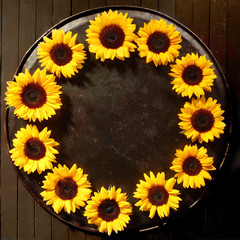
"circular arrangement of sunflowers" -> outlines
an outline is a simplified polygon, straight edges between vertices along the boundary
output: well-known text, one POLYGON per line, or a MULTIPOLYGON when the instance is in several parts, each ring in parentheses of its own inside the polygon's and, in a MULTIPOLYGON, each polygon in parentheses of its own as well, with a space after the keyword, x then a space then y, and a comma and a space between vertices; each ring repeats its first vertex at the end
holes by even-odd
MULTIPOLYGON (((43 179, 41 183, 41 190, 40 194, 44 202, 51 207, 56 214, 81 215, 90 226, 94 226, 100 232, 105 232, 109 235, 125 229, 138 210, 143 213, 151 226, 151 219, 161 220, 168 217, 181 208, 181 204, 185 201, 183 192, 189 191, 196 192, 204 187, 207 181, 212 180, 211 171, 216 170, 214 158, 212 150, 208 151, 208 146, 212 149, 212 143, 218 140, 224 132, 226 125, 224 121, 224 111, 218 100, 206 95, 211 94, 217 76, 213 64, 208 57, 197 52, 181 52, 183 40, 181 34, 174 25, 161 18, 147 21, 137 29, 134 18, 128 17, 128 13, 123 14, 121 11, 111 10, 100 13, 89 21, 85 36, 86 42, 80 42, 78 34, 62 29, 53 29, 49 35, 42 38, 35 52, 40 66, 32 70, 26 69, 15 76, 15 80, 8 82, 6 94, 6 104, 14 109, 14 113, 17 118, 24 120, 25 126, 20 128, 15 134, 10 152, 12 161, 14 165, 29 175, 41 175, 43 179), (142 95, 132 97, 131 82, 129 87, 127 100, 123 98, 111 109, 111 113, 118 125, 113 124, 112 129, 117 128, 114 133, 122 130, 121 134, 112 136, 107 143, 122 159, 123 169, 112 173, 112 169, 108 167, 99 170, 109 177, 109 185, 93 186, 99 179, 91 180, 100 176, 97 172, 95 177, 90 174, 91 162, 90 158, 81 165, 81 161, 72 164, 69 159, 63 165, 64 149, 69 146, 61 146, 61 139, 53 139, 54 131, 50 128, 56 123, 52 119, 66 106, 67 96, 63 102, 64 88, 61 82, 65 84, 74 84, 78 79, 77 74, 81 74, 85 66, 95 71, 100 83, 96 87, 102 90, 99 85, 103 82, 98 75, 98 69, 103 67, 105 63, 116 62, 117 65, 132 58, 139 58, 143 67, 149 65, 154 66, 160 79, 164 77, 171 80, 164 88, 172 88, 171 93, 167 93, 170 99, 173 96, 185 102, 176 113, 171 110, 171 105, 167 111, 164 100, 154 98, 151 104, 158 107, 158 114, 155 118, 161 118, 162 109, 173 119, 171 123, 165 118, 166 131, 173 125, 180 130, 175 134, 181 136, 173 143, 175 151, 169 150, 169 154, 165 156, 167 164, 161 167, 161 161, 157 160, 160 153, 164 154, 168 151, 164 144, 156 146, 144 146, 148 154, 152 149, 165 148, 155 154, 154 158, 155 169, 149 169, 150 165, 136 162, 136 167, 142 176, 134 184, 136 189, 131 192, 126 188, 115 185, 111 181, 111 175, 115 174, 126 179, 131 179, 127 164, 131 155, 130 151, 126 154, 119 151, 114 145, 118 138, 122 138, 122 148, 134 149, 124 145, 125 139, 132 138, 134 144, 140 122, 144 124, 148 121, 149 115, 143 118, 140 113, 145 106, 141 97, 151 94, 145 86, 139 86, 142 95), (132 125, 121 120, 117 120, 119 112, 124 115, 131 116, 133 109, 137 109, 135 115, 139 114, 139 118, 133 120, 132 125), (87 65, 92 56, 98 61, 97 66, 87 65), (123 130, 136 129, 134 134, 123 130), (127 111, 123 110, 127 106, 132 106, 127 111), (184 138, 187 144, 180 142, 184 138), (85 165, 90 165, 87 171, 85 165), (165 166, 169 166, 165 172, 165 166), (43 127, 42 123, 48 125, 43 127)), ((88 124, 85 117, 93 109, 81 109, 81 102, 77 108, 83 118, 69 121, 69 128, 77 137, 81 136, 81 127, 88 124), (75 124, 78 128, 70 128, 75 124)), ((88 151, 99 153, 100 169, 104 164, 104 159, 112 159, 102 150, 95 148, 88 151)), ((155 136, 160 134, 152 128, 146 133, 153 139, 159 139, 168 141, 168 136, 155 136)), ((107 93, 106 103, 113 96, 121 96, 121 86, 118 92, 107 93)), ((93 122, 104 129, 110 122, 93 122)), ((146 73, 141 73, 144 83, 151 77, 146 73)), ((95 129, 89 128, 87 134, 96 136, 95 129)), ((88 141, 83 133, 83 141, 78 143, 79 148, 85 148, 80 144, 88 141)), ((107 110, 103 108, 96 110, 96 115, 107 110)), ((162 96, 156 83, 156 95, 162 96)), ((84 102, 83 96, 78 92, 78 99, 84 102)), ((86 98, 94 98, 91 94, 87 93, 86 98)), ((157 123, 153 122, 152 126, 165 125, 157 123)), ((92 140, 97 144, 98 140, 95 136, 92 140)), ((73 117, 67 110, 68 118, 73 117)), ((59 122, 59 132, 63 131, 59 122)), ((124 75, 123 68, 119 74, 124 75)), ((140 148, 133 153, 141 152, 140 148)), ((97 97, 93 103, 99 102, 97 97)), ((139 139, 141 139, 141 133, 139 129, 139 139)), ((69 147, 69 151, 76 151, 69 147)), ((134 69, 131 63, 129 68, 134 69)), ((176 137, 170 137, 171 141, 176 137)), ((60 115, 59 120, 64 117, 60 115)), ((131 141, 126 140, 127 144, 131 141)), ((152 145, 156 144, 153 140, 152 145)))

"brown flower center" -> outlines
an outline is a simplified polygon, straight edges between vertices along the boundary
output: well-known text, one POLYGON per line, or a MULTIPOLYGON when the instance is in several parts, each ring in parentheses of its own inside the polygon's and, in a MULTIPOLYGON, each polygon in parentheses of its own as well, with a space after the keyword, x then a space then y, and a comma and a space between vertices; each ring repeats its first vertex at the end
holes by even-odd
POLYGON ((149 50, 155 53, 159 54, 160 52, 164 52, 163 53, 167 51, 170 45, 170 41, 167 35, 161 32, 157 31, 153 33, 148 37, 147 43, 149 50))
POLYGON ((58 181, 55 188, 55 192, 58 196, 60 198, 63 200, 68 200, 72 199, 76 196, 78 191, 78 187, 75 181, 71 178, 66 177, 58 181))
POLYGON ((38 84, 34 83, 30 83, 24 87, 21 94, 20 94, 23 104, 27 106, 28 107, 33 109, 42 107, 46 102, 47 101, 47 97, 46 92, 44 88, 38 84))
POLYGON ((123 43, 125 39, 125 36, 124 32, 120 26, 113 24, 111 25, 106 26, 101 30, 100 35, 100 39, 101 43, 104 47, 112 49, 116 49, 120 47, 123 43))
POLYGON ((191 176, 193 176, 198 175, 201 170, 202 170, 202 166, 199 160, 194 157, 191 156, 191 157, 186 158, 184 161, 182 166, 183 172, 191 176))
POLYGON ((51 60, 52 58, 53 62, 59 66, 61 66, 65 65, 71 61, 72 59, 72 51, 70 47, 68 45, 61 43, 62 44, 57 44, 53 46, 50 52, 51 60))
POLYGON ((46 148, 42 141, 41 141, 37 138, 31 138, 25 143, 24 148, 24 154, 30 159, 34 160, 38 160, 42 159, 45 155, 46 151, 46 148))
POLYGON ((99 204, 98 210, 98 214, 100 218, 108 222, 111 221, 112 221, 118 217, 120 212, 120 209, 118 204, 115 200, 105 199, 105 201, 104 199, 100 205, 99 204))
POLYGON ((166 204, 168 201, 169 195, 166 189, 162 186, 154 186, 149 190, 148 195, 149 200, 152 205, 160 206, 166 204))
POLYGON ((182 77, 185 83, 187 83, 189 85, 197 85, 202 81, 203 77, 202 72, 202 68, 201 70, 198 66, 194 65, 191 65, 187 66, 184 70, 182 74, 182 77))
POLYGON ((214 122, 214 118, 213 114, 209 111, 205 109, 199 109, 194 112, 191 118, 191 122, 194 129, 199 132, 206 132, 212 129, 214 122))

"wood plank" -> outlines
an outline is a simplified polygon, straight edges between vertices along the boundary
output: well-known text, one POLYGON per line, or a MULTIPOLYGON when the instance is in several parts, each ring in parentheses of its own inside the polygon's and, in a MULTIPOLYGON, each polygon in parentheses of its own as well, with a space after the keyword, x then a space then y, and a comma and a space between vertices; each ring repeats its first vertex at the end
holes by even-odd
POLYGON ((33 198, 20 181, 19 180, 18 187, 18 238, 21 239, 32 240, 34 237, 34 223, 35 225, 34 216, 34 200, 33 198))
MULTIPOLYGON (((21 0, 19 7, 19 63, 23 56, 29 47, 34 43, 35 39, 35 1, 27 0, 21 0)), ((33 198, 20 181, 19 180, 18 189, 18 238, 23 239, 30 240, 34 238, 34 200, 33 198)))
POLYGON ((193 0, 177 0, 176 3, 176 16, 175 14, 176 19, 187 27, 191 29, 192 29, 193 11, 193 0))
POLYGON ((233 104, 233 123, 235 127, 235 131, 233 131, 231 152, 233 153, 228 160, 228 170, 228 177, 226 182, 224 177, 223 185, 225 187, 218 190, 220 193, 222 189, 226 189, 225 198, 219 196, 220 200, 222 198, 220 207, 221 209, 220 215, 222 231, 223 237, 227 238, 238 239, 240 238, 239 230, 240 226, 240 203, 239 199, 240 195, 240 192, 235 190, 240 188, 240 175, 239 171, 240 167, 239 159, 240 153, 240 145, 239 138, 238 134, 240 125, 239 119, 240 113, 240 80, 239 82, 240 70, 239 66, 240 58, 240 49, 239 34, 240 28, 239 24, 240 20, 240 16, 239 12, 240 6, 240 0, 229 0, 227 3, 228 8, 227 17, 227 40, 226 63, 227 63, 226 70, 226 77, 231 89, 233 104))
POLYGON ((162 240, 169 240, 170 238, 170 234, 161 230, 162 232, 159 233, 159 232, 154 233, 150 239, 148 235, 146 238, 146 239, 157 240, 161 239, 162 240))
POLYGON ((80 240, 86 240, 86 236, 85 238, 86 234, 85 233, 79 230, 75 229, 71 227, 69 227, 69 240, 75 240, 79 239, 80 240))
POLYGON ((45 210, 36 202, 35 203, 35 239, 33 240, 51 240, 51 233, 52 229, 51 222, 51 215, 45 210))
MULTIPOLYGON (((188 239, 187 236, 188 235, 189 223, 188 216, 186 215, 184 215, 179 218, 180 219, 175 219, 175 221, 166 226, 169 232, 169 239, 188 239)), ((192 221, 193 220, 189 221, 192 222, 192 221)), ((191 239, 190 237, 189 239, 191 239)))
POLYGON ((226 73, 226 54, 227 34, 227 0, 219 0, 217 1, 211 0, 210 22, 210 43, 209 45, 214 55, 217 59, 224 72, 226 73))
POLYGON ((28 50, 35 41, 35 24, 36 18, 35 20, 36 8, 36 4, 35 0, 21 0, 20 3, 20 8, 19 27, 19 59, 20 61, 27 50, 28 50))
POLYGON ((107 0, 107 5, 127 5, 136 6, 140 6, 141 4, 141 0, 134 0, 128 1, 130 0, 107 0))
POLYGON ((169 15, 170 17, 175 18, 176 6, 175 0, 159 0, 159 11, 164 13, 165 14, 169 15))
POLYGON ((52 1, 46 0, 35 0, 37 1, 36 18, 36 38, 38 38, 48 30, 53 24, 52 19, 52 15, 53 5, 52 1))
MULTIPOLYGON (((38 38, 45 32, 53 25, 52 20, 52 15, 53 5, 52 1, 46 0, 36 0, 36 31, 36 38, 38 38)), ((51 232, 51 228, 52 216, 47 212, 36 202, 35 203, 35 240, 50 240, 51 238, 52 233, 51 232)))
POLYGON ((218 189, 218 193, 216 194, 215 201, 219 201, 219 217, 217 221, 219 222, 218 227, 217 237, 215 238, 224 238, 226 239, 231 237, 232 238, 239 239, 240 234, 239 233, 239 228, 240 224, 239 220, 240 214, 239 206, 240 206, 239 202, 240 192, 235 190, 240 188, 240 180, 239 173, 235 168, 235 172, 236 173, 228 171, 228 176, 229 176, 227 181, 224 179, 222 183, 218 189), (230 196, 232 197, 223 198, 221 197, 222 191, 222 186, 226 186, 223 188, 226 189, 226 196, 230 196))
POLYGON ((57 24, 57 23, 71 15, 71 0, 53 0, 53 18, 52 16, 53 21, 53 25, 57 24))
POLYGON ((2 36, 2 61, 1 84, 1 92, 2 96, 1 101, 2 108, 1 109, 1 127, 2 131, 1 138, 1 203, 1 239, 17 239, 17 178, 10 159, 8 154, 6 142, 3 132, 4 127, 3 122, 4 124, 5 100, 4 102, 6 87, 6 82, 12 80, 14 74, 18 64, 18 11, 19 9, 18 0, 2 0, 2 36))
MULTIPOLYGON (((2 22, 1 20, 0 31, 0 59, 2 59, 2 22)), ((2 17, 2 0, 0 0, 0 11, 2 17)), ((0 63, 0 72, 1 74, 2 67, 0 63)), ((2 106, 1 104, 1 100, 0 103, 0 107, 2 106)), ((1 164, 0 165, 0 172, 1 170, 1 164)), ((0 145, 1 143, 1 137, 0 139, 0 145)), ((1 206, 1 200, 0 202, 0 208, 1 206)), ((0 197, 1 195, 1 190, 0 192, 0 197)), ((0 132, 2 133, 1 129, 0 132)), ((1 153, 1 149, 0 151, 1 153)), ((1 187, 1 183, 0 185, 1 187)), ((1 160, 0 162, 1 163, 1 160)))
POLYGON ((52 217, 52 240, 66 240, 70 239, 68 238, 69 234, 68 230, 68 226, 54 217, 52 217))
MULTIPOLYGON (((227 186, 229 187, 224 187, 225 191, 224 195, 225 194, 233 196, 233 195, 230 190, 230 186, 233 184, 226 184, 226 179, 222 180, 222 181, 217 183, 219 184, 214 187, 216 188, 212 191, 212 195, 208 200, 208 201, 206 205, 206 236, 207 236, 212 239, 217 239, 221 238, 224 239, 223 232, 224 224, 227 224, 225 220, 230 218, 222 219, 221 218, 221 212, 224 212, 223 208, 224 209, 229 209, 229 205, 226 205, 226 199, 222 198, 222 192, 223 186, 227 186), (224 204, 222 203, 225 202, 224 204)), ((231 206, 230 208, 232 208, 232 204, 231 206)), ((228 214, 224 215, 227 216, 228 214)), ((232 218, 233 216, 229 217, 232 218)))
POLYGON ((144 7, 152 9, 158 10, 158 6, 159 8, 158 4, 158 0, 142 0, 141 2, 141 6, 144 7))
POLYGON ((91 234, 85 234, 85 240, 102 240, 106 238, 99 236, 91 234))
POLYGON ((230 84, 231 88, 235 90, 235 97, 238 103, 240 103, 240 83, 239 79, 240 73, 239 65, 240 59, 240 46, 239 35, 240 29, 240 25, 235 23, 240 23, 240 16, 239 12, 240 6, 240 1, 238 0, 229 0, 228 3, 228 16, 227 37, 228 40, 227 45, 227 78, 230 84))
POLYGON ((200 37, 203 42, 208 46, 209 44, 209 15, 210 9, 209 0, 194 0, 193 3, 193 24, 192 29, 194 33, 200 37))
POLYGON ((89 0, 89 8, 95 8, 105 6, 107 5, 107 0, 89 0))
MULTIPOLYGON (((0 32, 0 58, 2 61, 2 23, 1 21, 0 32)), ((3 104, 2 103, 3 97, 1 97, 0 103, 1 115, 2 117, 2 108, 3 104)), ((0 12, 2 15, 2 0, 0 0, 0 12)), ((1 136, 4 134, 3 129, 1 124, 0 127, 1 136)), ((1 198, 1 177, 0 179, 0 200, 1 198)), ((1 78, 2 67, 0 63, 0 76, 1 78)), ((0 156, 0 174, 1 172, 1 155, 0 156)), ((1 200, 0 202, 0 214, 1 212, 1 200)), ((0 139, 0 146, 3 146, 1 145, 2 141, 1 143, 1 137, 0 139)), ((0 154, 1 154, 1 150, 2 151, 0 147, 0 154)), ((0 94, 2 94, 2 92, 0 92, 0 94)), ((2 96, 4 95, 0 95, 1 96, 2 96)))
POLYGON ((72 0, 72 14, 76 14, 77 13, 88 9, 89 7, 89 1, 87 0, 72 0))
MULTIPOLYGON (((0 58, 2 61, 2 22, 1 20, 0 33, 0 58)), ((4 134, 3 129, 2 122, 3 122, 1 118, 0 132, 1 132, 0 142, 0 146, 2 146, 2 139, 1 139, 4 134)), ((3 97, 1 97, 0 103, 1 115, 2 117, 3 115, 3 109, 5 109, 1 106, 4 106, 2 102, 3 100, 4 102, 3 97)), ((2 148, 0 148, 0 175, 1 173, 1 166, 2 152, 2 148)), ((0 12, 2 15, 2 0, 0 0, 0 12)), ((0 179, 0 200, 1 198, 1 177, 0 179)), ((1 63, 0 66, 0 76, 1 78, 2 67, 1 63)), ((2 93, 2 86, 0 85, 1 86, 1 90, 0 94, 1 94, 0 96, 3 96, 2 93)), ((1 200, 0 202, 0 217, 1 215, 1 200)), ((1 232, 1 227, 0 229, 0 234, 1 232)))
POLYGON ((186 226, 182 226, 182 228, 185 228, 185 231, 187 235, 186 239, 203 239, 205 238, 206 230, 205 219, 206 221, 206 206, 205 208, 206 202, 203 200, 201 200, 198 204, 191 209, 189 209, 189 212, 187 218, 187 223, 186 221, 182 221, 182 223, 186 226), (193 220, 194 218, 194 222, 193 220))
MULTIPOLYGON (((19 180, 18 189, 18 237, 21 239, 33 239, 34 235, 34 200, 32 196, 28 192, 19 180)), ((19 62, 29 47, 34 43, 35 37, 35 1, 24 0, 20 2, 20 9, 19 14, 20 12, 19 23, 19 62), (28 36, 28 38, 25 37, 28 36)))

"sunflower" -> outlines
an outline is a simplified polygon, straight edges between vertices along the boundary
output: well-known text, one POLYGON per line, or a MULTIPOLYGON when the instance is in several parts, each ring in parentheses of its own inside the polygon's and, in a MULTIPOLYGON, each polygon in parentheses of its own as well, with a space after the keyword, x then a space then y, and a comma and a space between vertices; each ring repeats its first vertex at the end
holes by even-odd
POLYGON ((198 139, 201 144, 203 141, 208 142, 207 140, 214 141, 214 137, 220 138, 220 134, 224 133, 223 129, 226 125, 222 122, 225 118, 221 115, 224 113, 224 110, 221 110, 221 104, 217 104, 217 100, 213 100, 211 97, 206 100, 204 96, 200 97, 202 98, 196 99, 192 99, 192 102, 186 102, 181 110, 182 113, 178 114, 181 121, 179 124, 180 128, 182 129, 187 138, 191 138, 192 142, 198 139))
POLYGON ((73 165, 70 170, 66 165, 62 166, 58 163, 58 167, 53 168, 52 173, 48 173, 43 182, 42 188, 46 190, 40 193, 47 205, 51 205, 56 213, 59 213, 63 208, 69 214, 76 211, 78 209, 85 206, 85 202, 90 198, 91 193, 91 189, 89 189, 91 185, 87 179, 88 174, 83 174, 83 170, 81 168, 77 168, 76 164, 73 165))
POLYGON ((214 69, 210 68, 212 64, 209 60, 207 60, 205 55, 203 56, 198 56, 198 54, 191 53, 186 55, 186 56, 181 58, 181 60, 177 59, 175 65, 171 65, 171 73, 168 74, 175 79, 170 83, 174 85, 173 88, 177 93, 182 95, 182 97, 188 96, 190 99, 194 93, 198 98, 202 95, 204 95, 204 90, 210 92, 211 92, 211 86, 213 86, 213 80, 218 77, 214 73, 214 69))
POLYGON ((139 54, 141 58, 146 57, 146 63, 153 61, 156 66, 161 65, 165 65, 169 62, 173 62, 175 58, 179 55, 179 50, 182 46, 178 44, 182 41, 180 33, 174 29, 177 29, 171 24, 167 26, 167 22, 162 19, 159 20, 151 19, 148 24, 144 23, 144 27, 139 29, 138 34, 140 37, 135 40, 139 46, 138 48, 139 54))
POLYGON ((186 145, 183 151, 179 149, 175 152, 176 157, 173 161, 172 163, 173 165, 169 168, 176 172, 177 181, 178 183, 182 183, 183 181, 183 187, 186 188, 190 187, 193 188, 200 188, 201 186, 205 186, 205 179, 211 180, 212 179, 208 171, 215 170, 215 167, 211 164, 213 164, 213 157, 208 157, 206 148, 202 147, 198 149, 197 145, 192 146, 188 145, 186 145))
POLYGON ((25 120, 36 121, 37 118, 40 121, 47 119, 56 114, 55 111, 56 109, 60 109, 61 104, 62 105, 60 97, 61 91, 59 91, 62 87, 56 84, 54 75, 47 75, 45 70, 37 69, 33 75, 30 75, 29 71, 26 68, 25 73, 19 73, 19 75, 15 77, 16 81, 11 81, 7 82, 8 85, 5 99, 7 104, 15 108, 14 112, 18 118, 22 118, 25 120))
POLYGON ((119 187, 116 191, 114 186, 107 190, 103 186, 98 193, 95 192, 91 199, 87 203, 86 209, 84 214, 88 219, 88 223, 97 225, 99 232, 107 232, 109 236, 114 230, 117 234, 118 231, 122 231, 131 218, 128 216, 132 214, 132 208, 131 204, 127 201, 127 197, 126 193, 122 193, 119 187))
POLYGON ((51 133, 46 126, 40 133, 37 127, 30 124, 25 127, 27 128, 22 128, 15 134, 16 138, 12 140, 14 148, 10 150, 12 160, 16 166, 20 168, 24 168, 24 171, 28 173, 28 174, 36 171, 40 174, 47 169, 52 169, 52 162, 56 162, 54 154, 58 154, 58 152, 54 147, 59 145, 55 140, 49 137, 51 133))
POLYGON ((142 199, 134 205, 140 207, 140 211, 150 211, 149 216, 151 218, 155 217, 156 210, 160 218, 162 218, 165 216, 169 216, 170 212, 170 208, 177 210, 179 206, 179 202, 182 199, 178 195, 180 194, 178 190, 174 189, 173 188, 176 181, 174 178, 171 178, 166 181, 164 172, 159 173, 155 176, 152 171, 149 176, 145 173, 144 177, 146 181, 140 180, 140 184, 137 184, 136 192, 134 192, 134 198, 142 199))
POLYGON ((74 43, 76 42, 77 34, 72 37, 72 32, 68 31, 66 34, 62 29, 60 30, 54 29, 52 32, 52 40, 45 36, 43 38, 44 42, 39 43, 38 54, 38 58, 40 59, 41 65, 47 69, 58 77, 62 75, 67 78, 69 78, 76 73, 78 73, 78 69, 80 69, 84 66, 81 64, 85 62, 86 56, 84 49, 84 45, 80 43, 78 44, 74 43))
POLYGON ((101 61, 105 61, 105 59, 109 59, 113 60, 115 57, 121 60, 125 60, 125 58, 130 58, 130 52, 135 52, 136 45, 132 43, 135 39, 137 37, 134 33, 136 26, 135 24, 132 24, 133 19, 127 17, 127 12, 124 16, 122 12, 121 12, 109 10, 109 12, 104 11, 101 15, 99 14, 95 17, 95 21, 90 20, 90 25, 86 32, 88 37, 86 40, 89 44, 89 51, 96 54, 96 59, 101 59, 101 61))

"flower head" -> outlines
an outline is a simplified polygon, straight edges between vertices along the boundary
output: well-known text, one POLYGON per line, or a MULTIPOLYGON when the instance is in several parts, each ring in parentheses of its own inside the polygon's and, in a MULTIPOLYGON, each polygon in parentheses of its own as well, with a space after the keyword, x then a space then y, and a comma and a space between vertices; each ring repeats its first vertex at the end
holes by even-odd
POLYGON ((135 194, 134 192, 134 197, 140 199, 135 205, 139 207, 141 211, 150 211, 149 216, 151 218, 155 217, 156 210, 160 218, 170 215, 170 208, 177 210, 179 206, 179 202, 182 199, 178 195, 180 194, 178 190, 174 189, 173 188, 176 181, 173 177, 165 181, 165 172, 159 173, 155 176, 152 171, 149 176, 144 174, 145 181, 140 180, 140 184, 137 184, 137 188, 135 194))
POLYGON ((121 60, 125 60, 125 58, 130 58, 130 52, 135 52, 136 45, 132 43, 136 37, 134 33, 136 26, 135 24, 132 24, 133 19, 127 17, 127 12, 124 16, 122 12, 121 12, 109 10, 109 12, 104 12, 100 15, 99 13, 94 21, 90 19, 90 25, 86 32, 88 37, 86 40, 89 44, 89 51, 96 54, 96 59, 101 59, 101 61, 105 61, 105 59, 109 59, 113 60, 115 57, 121 60))
POLYGON ((179 124, 180 128, 184 130, 184 134, 185 134, 187 138, 191 138, 192 142, 198 140, 201 144, 204 140, 206 142, 210 141, 214 141, 214 137, 219 138, 224 131, 225 123, 221 122, 225 119, 222 115, 224 112, 224 110, 221 110, 221 105, 217 104, 217 100, 213 100, 211 97, 206 100, 204 96, 199 99, 192 99, 192 102, 186 102, 181 110, 182 113, 178 114, 181 121, 179 124))
POLYGON ((70 170, 66 165, 63 166, 59 164, 58 167, 53 168, 52 173, 48 173, 43 182, 42 188, 46 190, 40 193, 47 205, 51 205, 56 213, 58 213, 63 209, 69 214, 76 211, 78 209, 85 206, 85 202, 90 198, 91 193, 91 189, 89 189, 91 185, 87 179, 87 174, 83 174, 83 170, 81 168, 77 168, 76 164, 73 165, 70 170))
POLYGON ((136 39, 138 45, 138 49, 140 57, 146 57, 146 62, 148 63, 152 61, 154 62, 155 66, 168 64, 168 62, 173 62, 175 58, 179 55, 179 51, 178 51, 181 47, 180 42, 182 41, 180 33, 176 31, 172 24, 168 25, 167 26, 167 22, 162 19, 159 20, 151 19, 148 24, 144 23, 144 27, 139 29, 138 34, 140 37, 136 39))
POLYGON ((84 49, 84 45, 80 43, 76 44, 77 33, 73 37, 71 31, 68 31, 65 35, 65 33, 62 29, 60 30, 54 29, 52 32, 52 39, 45 36, 43 38, 44 42, 39 43, 38 54, 38 58, 40 59, 41 65, 47 69, 58 77, 62 75, 67 78, 78 73, 78 69, 81 69, 86 58, 86 55, 84 49))
POLYGON ((46 126, 40 133, 37 128, 38 127, 30 125, 25 126, 27 128, 22 128, 15 134, 16 138, 12 140, 14 148, 10 150, 12 160, 16 166, 17 166, 21 169, 22 167, 28 174, 36 171, 40 174, 47 169, 52 169, 52 162, 56 162, 55 158, 55 154, 58 154, 58 151, 53 147, 59 145, 55 140, 49 137, 51 133, 46 126))
POLYGON ((20 72, 18 76, 15 76, 16 82, 14 81, 7 82, 8 85, 5 99, 7 104, 15 108, 14 112, 18 118, 22 118, 25 120, 36 121, 37 118, 40 121, 47 119, 56 114, 55 111, 56 109, 60 109, 61 104, 62 105, 60 97, 61 91, 60 92, 61 86, 57 85, 55 81, 55 77, 52 75, 47 75, 45 70, 37 69, 33 75, 30 75, 29 71, 26 68, 25 74, 20 72))
POLYGON ((116 191, 114 186, 107 190, 103 187, 102 187, 99 193, 95 192, 91 199, 87 203, 86 209, 84 214, 88 219, 88 223, 97 225, 99 232, 107 232, 109 236, 114 230, 117 234, 118 231, 122 231, 130 219, 129 214, 130 216, 132 212, 132 208, 131 204, 127 201, 127 197, 126 193, 122 193, 119 187, 116 191))
POLYGON ((197 145, 192 146, 188 145, 186 145, 183 150, 184 151, 180 150, 180 149, 176 151, 176 157, 173 161, 172 163, 173 165, 169 168, 176 172, 177 181, 178 183, 182 183, 183 181, 183 187, 188 188, 188 187, 195 188, 200 188, 201 186, 205 186, 205 179, 211 180, 212 179, 208 171, 215 170, 215 167, 211 164, 213 164, 213 157, 208 157, 207 152, 207 150, 203 147, 202 146, 199 150, 197 146, 197 145))
POLYGON ((177 59, 175 64, 171 66, 171 73, 168 74, 175 78, 170 84, 173 84, 173 88, 177 93, 182 95, 183 97, 188 96, 190 99, 194 93, 198 98, 202 95, 204 95, 204 90, 211 92, 211 87, 215 78, 218 78, 214 73, 214 69, 210 68, 212 64, 209 60, 207 60, 205 56, 198 56, 198 54, 191 53, 186 55, 186 56, 181 58, 181 60, 177 59))

